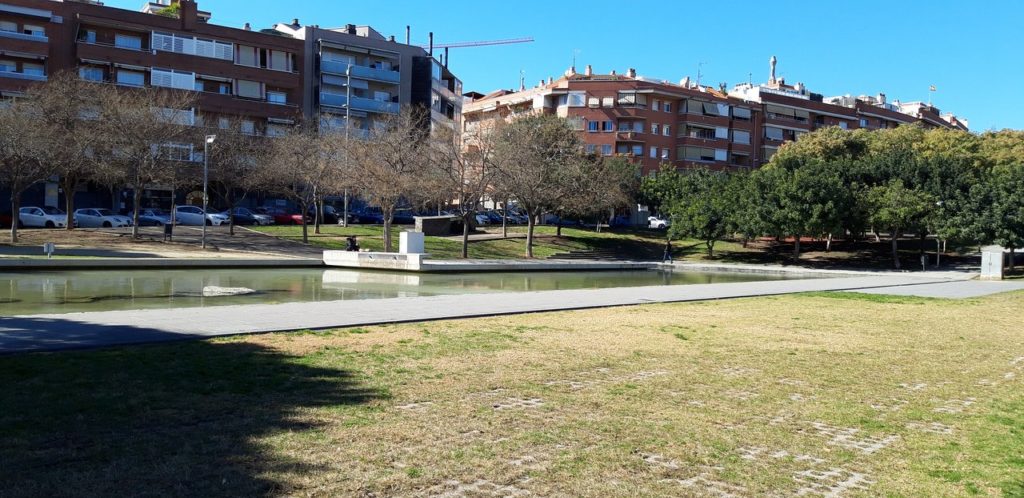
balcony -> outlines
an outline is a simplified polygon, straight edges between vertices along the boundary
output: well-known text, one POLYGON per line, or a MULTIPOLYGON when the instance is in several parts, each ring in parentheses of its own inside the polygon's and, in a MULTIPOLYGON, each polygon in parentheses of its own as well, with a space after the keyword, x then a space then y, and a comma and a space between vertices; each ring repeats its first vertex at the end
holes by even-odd
POLYGON ((632 142, 643 142, 639 137, 639 133, 634 131, 616 131, 616 137, 617 141, 632 142))
POLYGON ((9 78, 25 80, 32 81, 47 81, 47 76, 43 74, 39 74, 16 72, 12 71, 0 70, 0 77, 5 78, 9 78))
POLYGON ((33 35, 17 32, 0 30, 0 37, 5 38, 43 43, 48 43, 48 37, 44 35, 33 35))
MULTIPOLYGON (((365 66, 351 64, 351 77, 356 78, 394 84, 400 84, 400 73, 396 71, 372 68, 365 66)), ((344 76, 349 64, 340 62, 330 61, 321 61, 321 71, 344 76)))
MULTIPOLYGON (((357 97, 352 97, 351 110, 381 113, 398 114, 400 110, 400 105, 395 102, 385 102, 369 99, 357 97)), ((320 92, 320 105, 341 108, 346 108, 346 96, 334 94, 326 92, 320 92)))

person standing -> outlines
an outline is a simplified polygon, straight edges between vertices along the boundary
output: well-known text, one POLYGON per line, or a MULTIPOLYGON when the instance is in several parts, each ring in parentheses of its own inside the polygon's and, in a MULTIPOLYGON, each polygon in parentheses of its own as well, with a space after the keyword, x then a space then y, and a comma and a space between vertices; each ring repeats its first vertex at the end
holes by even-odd
POLYGON ((668 263, 673 263, 671 239, 667 237, 663 258, 663 262, 668 263))

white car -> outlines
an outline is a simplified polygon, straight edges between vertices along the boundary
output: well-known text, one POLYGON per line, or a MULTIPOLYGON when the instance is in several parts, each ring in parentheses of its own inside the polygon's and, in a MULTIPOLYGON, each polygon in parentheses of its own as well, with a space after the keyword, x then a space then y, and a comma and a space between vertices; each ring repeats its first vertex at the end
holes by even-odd
POLYGON ((177 206, 175 210, 175 219, 179 225, 183 225, 200 226, 204 224, 209 225, 224 225, 229 223, 229 219, 226 215, 219 213, 206 213, 205 217, 202 208, 195 206, 185 205, 187 206, 177 206))
POLYGON ((648 218, 649 224, 649 228, 654 229, 667 229, 670 224, 668 220, 655 216, 651 216, 648 218))
POLYGON ((77 226, 81 228, 97 228, 128 227, 132 225, 132 221, 129 217, 112 213, 109 209, 97 208, 85 208, 74 211, 74 219, 77 226))
POLYGON ((57 208, 46 206, 48 207, 23 207, 19 209, 19 221, 21 226, 26 227, 49 228, 62 228, 66 226, 67 218, 66 213, 57 208))

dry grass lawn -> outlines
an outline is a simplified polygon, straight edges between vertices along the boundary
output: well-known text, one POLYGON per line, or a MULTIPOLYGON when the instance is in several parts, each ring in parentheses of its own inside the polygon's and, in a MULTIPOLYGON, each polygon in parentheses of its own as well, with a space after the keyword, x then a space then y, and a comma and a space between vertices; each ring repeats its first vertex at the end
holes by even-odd
POLYGON ((846 294, 806 295, 620 308, 246 337, 119 350, 0 358, 0 496, 132 494, 134 495, 463 496, 1018 496, 1024 495, 1024 329, 1021 325, 1024 292, 960 301, 846 294))

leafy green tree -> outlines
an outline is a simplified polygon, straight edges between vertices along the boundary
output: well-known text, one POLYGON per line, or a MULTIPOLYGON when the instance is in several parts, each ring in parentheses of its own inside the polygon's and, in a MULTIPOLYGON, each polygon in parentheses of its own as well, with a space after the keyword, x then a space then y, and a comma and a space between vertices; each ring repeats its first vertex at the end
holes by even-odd
POLYGON ((682 195, 668 201, 671 224, 669 230, 669 237, 692 237, 704 241, 709 259, 714 256, 714 244, 727 235, 730 225, 730 203, 726 194, 730 179, 725 173, 713 172, 704 167, 686 172, 681 177, 682 195))
POLYGON ((871 220, 875 225, 888 228, 891 240, 893 263, 896 270, 901 268, 898 252, 898 241, 902 233, 907 230, 923 230, 928 217, 933 213, 934 197, 925 192, 908 188, 904 184, 902 180, 896 179, 882 185, 873 187, 866 192, 866 202, 870 208, 871 220))

